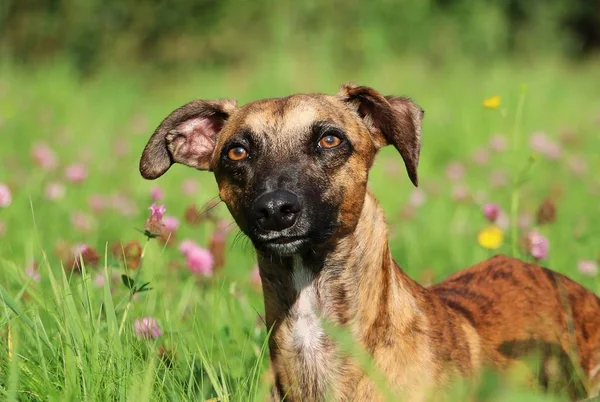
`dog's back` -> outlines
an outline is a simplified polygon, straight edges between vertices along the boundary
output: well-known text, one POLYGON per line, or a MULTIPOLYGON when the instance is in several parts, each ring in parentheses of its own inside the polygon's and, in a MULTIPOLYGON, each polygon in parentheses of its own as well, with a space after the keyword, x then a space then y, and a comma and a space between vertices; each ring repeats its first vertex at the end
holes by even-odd
MULTIPOLYGON (((533 352, 540 353, 543 365, 548 365, 552 358, 559 362, 560 372, 556 373, 562 380, 580 377, 582 384, 570 383, 568 390, 572 397, 587 394, 581 385, 589 392, 598 390, 600 379, 600 298, 565 276, 542 267, 504 256, 497 256, 448 277, 445 281, 430 288, 448 307, 466 318, 479 334, 484 363, 507 369, 516 361, 533 352), (584 372, 573 371, 573 367, 581 367, 584 372)), ((541 386, 551 386, 546 367, 541 367, 539 371, 541 386)))

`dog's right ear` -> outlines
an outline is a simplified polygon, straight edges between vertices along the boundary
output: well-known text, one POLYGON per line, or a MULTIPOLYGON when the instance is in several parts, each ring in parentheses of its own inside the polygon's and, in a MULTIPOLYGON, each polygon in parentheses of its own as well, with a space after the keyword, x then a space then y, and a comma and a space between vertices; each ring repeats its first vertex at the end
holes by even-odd
POLYGON ((195 100, 177 109, 164 119, 152 136, 144 149, 139 166, 141 175, 146 179, 155 179, 163 175, 173 163, 180 163, 201 170, 210 170, 209 166, 217 138, 229 116, 238 108, 235 100, 195 100))

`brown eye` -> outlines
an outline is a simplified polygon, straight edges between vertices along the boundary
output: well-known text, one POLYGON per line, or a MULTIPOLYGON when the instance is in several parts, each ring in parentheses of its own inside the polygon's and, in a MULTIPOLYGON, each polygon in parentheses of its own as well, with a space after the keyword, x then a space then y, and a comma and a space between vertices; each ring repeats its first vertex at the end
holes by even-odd
POLYGON ((240 146, 235 146, 230 149, 229 150, 227 154, 228 159, 229 159, 233 161, 239 161, 244 159, 248 157, 248 153, 244 147, 240 146))
POLYGON ((319 142, 319 146, 324 149, 329 149, 334 148, 338 146, 342 143, 342 139, 334 135, 326 135, 321 138, 319 142))

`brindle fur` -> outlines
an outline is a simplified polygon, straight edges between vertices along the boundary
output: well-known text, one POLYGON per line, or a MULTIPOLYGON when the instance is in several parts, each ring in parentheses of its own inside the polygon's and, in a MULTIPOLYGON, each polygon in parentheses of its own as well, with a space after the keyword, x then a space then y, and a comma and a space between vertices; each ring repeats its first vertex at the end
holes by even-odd
MULTIPOLYGON (((199 169, 214 171, 221 196, 240 228, 255 243, 263 286, 267 327, 272 328, 269 346, 274 379, 273 400, 317 401, 329 396, 336 400, 375 401, 382 396, 355 360, 341 353, 322 327, 322 319, 347 328, 358 343, 369 352, 378 368, 385 374, 390 384, 410 401, 421 400, 457 375, 474 377, 485 365, 504 370, 513 366, 536 347, 545 359, 556 355, 565 368, 571 363, 582 376, 581 380, 590 396, 598 391, 600 364, 600 300, 592 293, 566 277, 541 267, 500 255, 462 271, 427 289, 410 279, 391 257, 384 214, 367 187, 368 172, 380 147, 393 144, 402 155, 410 178, 416 186, 422 110, 406 98, 383 96, 371 88, 345 85, 336 96, 312 94, 256 101, 238 108, 234 101, 195 101, 177 110, 163 121, 145 148, 139 167, 143 176, 151 179, 161 176, 176 161, 199 169), (307 244, 292 253, 275 253, 259 241, 248 213, 251 204, 260 194, 280 188, 300 192, 304 205, 302 220, 296 222, 311 234, 307 244), (349 143, 337 152, 316 155, 312 147, 322 125, 342 129, 349 143), (222 155, 233 139, 247 141, 251 158, 240 166, 226 161, 222 155)), ((581 387, 571 384, 569 391, 573 398, 583 395, 581 387)), ((543 369, 539 379, 543 386, 550 386, 543 369)))

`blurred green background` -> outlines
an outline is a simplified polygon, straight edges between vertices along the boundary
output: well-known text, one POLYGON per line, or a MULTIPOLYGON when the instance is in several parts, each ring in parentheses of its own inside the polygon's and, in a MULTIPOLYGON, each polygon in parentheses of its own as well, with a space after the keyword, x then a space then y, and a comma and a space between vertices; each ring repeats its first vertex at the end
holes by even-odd
MULTIPOLYGON (((369 85, 386 94, 408 95, 425 109, 419 190, 411 186, 398 153, 384 148, 370 176, 370 184, 386 212, 394 257, 409 275, 426 285, 499 252, 533 260, 521 239, 533 229, 549 239, 549 253, 541 263, 568 275, 596 292, 600 289, 597 268, 600 251, 600 82, 600 0, 542 0, 302 1, 67 1, 4 0, 0 2, 0 184, 11 192, 11 202, 0 202, 0 336, 0 400, 206 400, 217 396, 224 401, 260 400, 268 388, 265 375, 268 360, 264 349, 267 332, 259 317, 264 305, 254 270, 254 250, 232 224, 224 248, 214 248, 213 240, 231 220, 222 202, 199 224, 188 218, 190 208, 200 211, 218 195, 212 175, 177 166, 155 182, 142 181, 137 166, 143 147, 155 127, 172 110, 194 98, 236 98, 241 102, 299 92, 334 92, 346 81, 369 85), (171 245, 146 240, 141 233, 152 201, 167 205, 167 214, 180 220, 171 245), (191 239, 225 261, 210 277, 194 274, 177 248, 183 239, 191 239), (489 224, 481 210, 485 203, 497 203, 503 211, 504 243, 495 251, 479 246, 476 235, 489 224), (146 247, 141 269, 135 270, 112 246, 134 241, 146 247), (63 254, 83 244, 99 254, 80 271, 63 254), (154 316, 163 333, 155 339, 144 339, 135 331, 135 321, 154 316), (134 294, 119 278, 125 274, 151 284, 152 290, 134 294), (554 217, 540 221, 539 211, 544 201, 554 206, 554 217), (498 95, 498 105, 486 108, 482 102, 498 95), (48 152, 54 155, 55 162, 44 167, 48 152)), ((453 400, 491 401, 548 400, 552 397, 512 384, 513 375, 490 375, 478 386, 458 386, 453 400)), ((565 400, 561 393, 550 400, 565 400)))
POLYGON ((247 64, 282 53, 296 54, 313 59, 326 53, 331 63, 365 69, 373 62, 410 55, 433 64, 450 62, 458 57, 471 57, 489 63, 506 56, 515 56, 528 59, 543 54, 562 55, 575 58, 585 57, 600 47, 600 3, 596 0, 551 0, 529 1, 507 0, 443 0, 323 1, 311 0, 300 2, 261 0, 251 2, 206 0, 172 2, 157 0, 144 1, 5 0, 0 7, 0 47, 2 54, 26 63, 40 63, 56 57, 67 57, 81 73, 91 73, 107 65, 136 67, 141 63, 163 68, 199 65, 217 67, 247 64))

